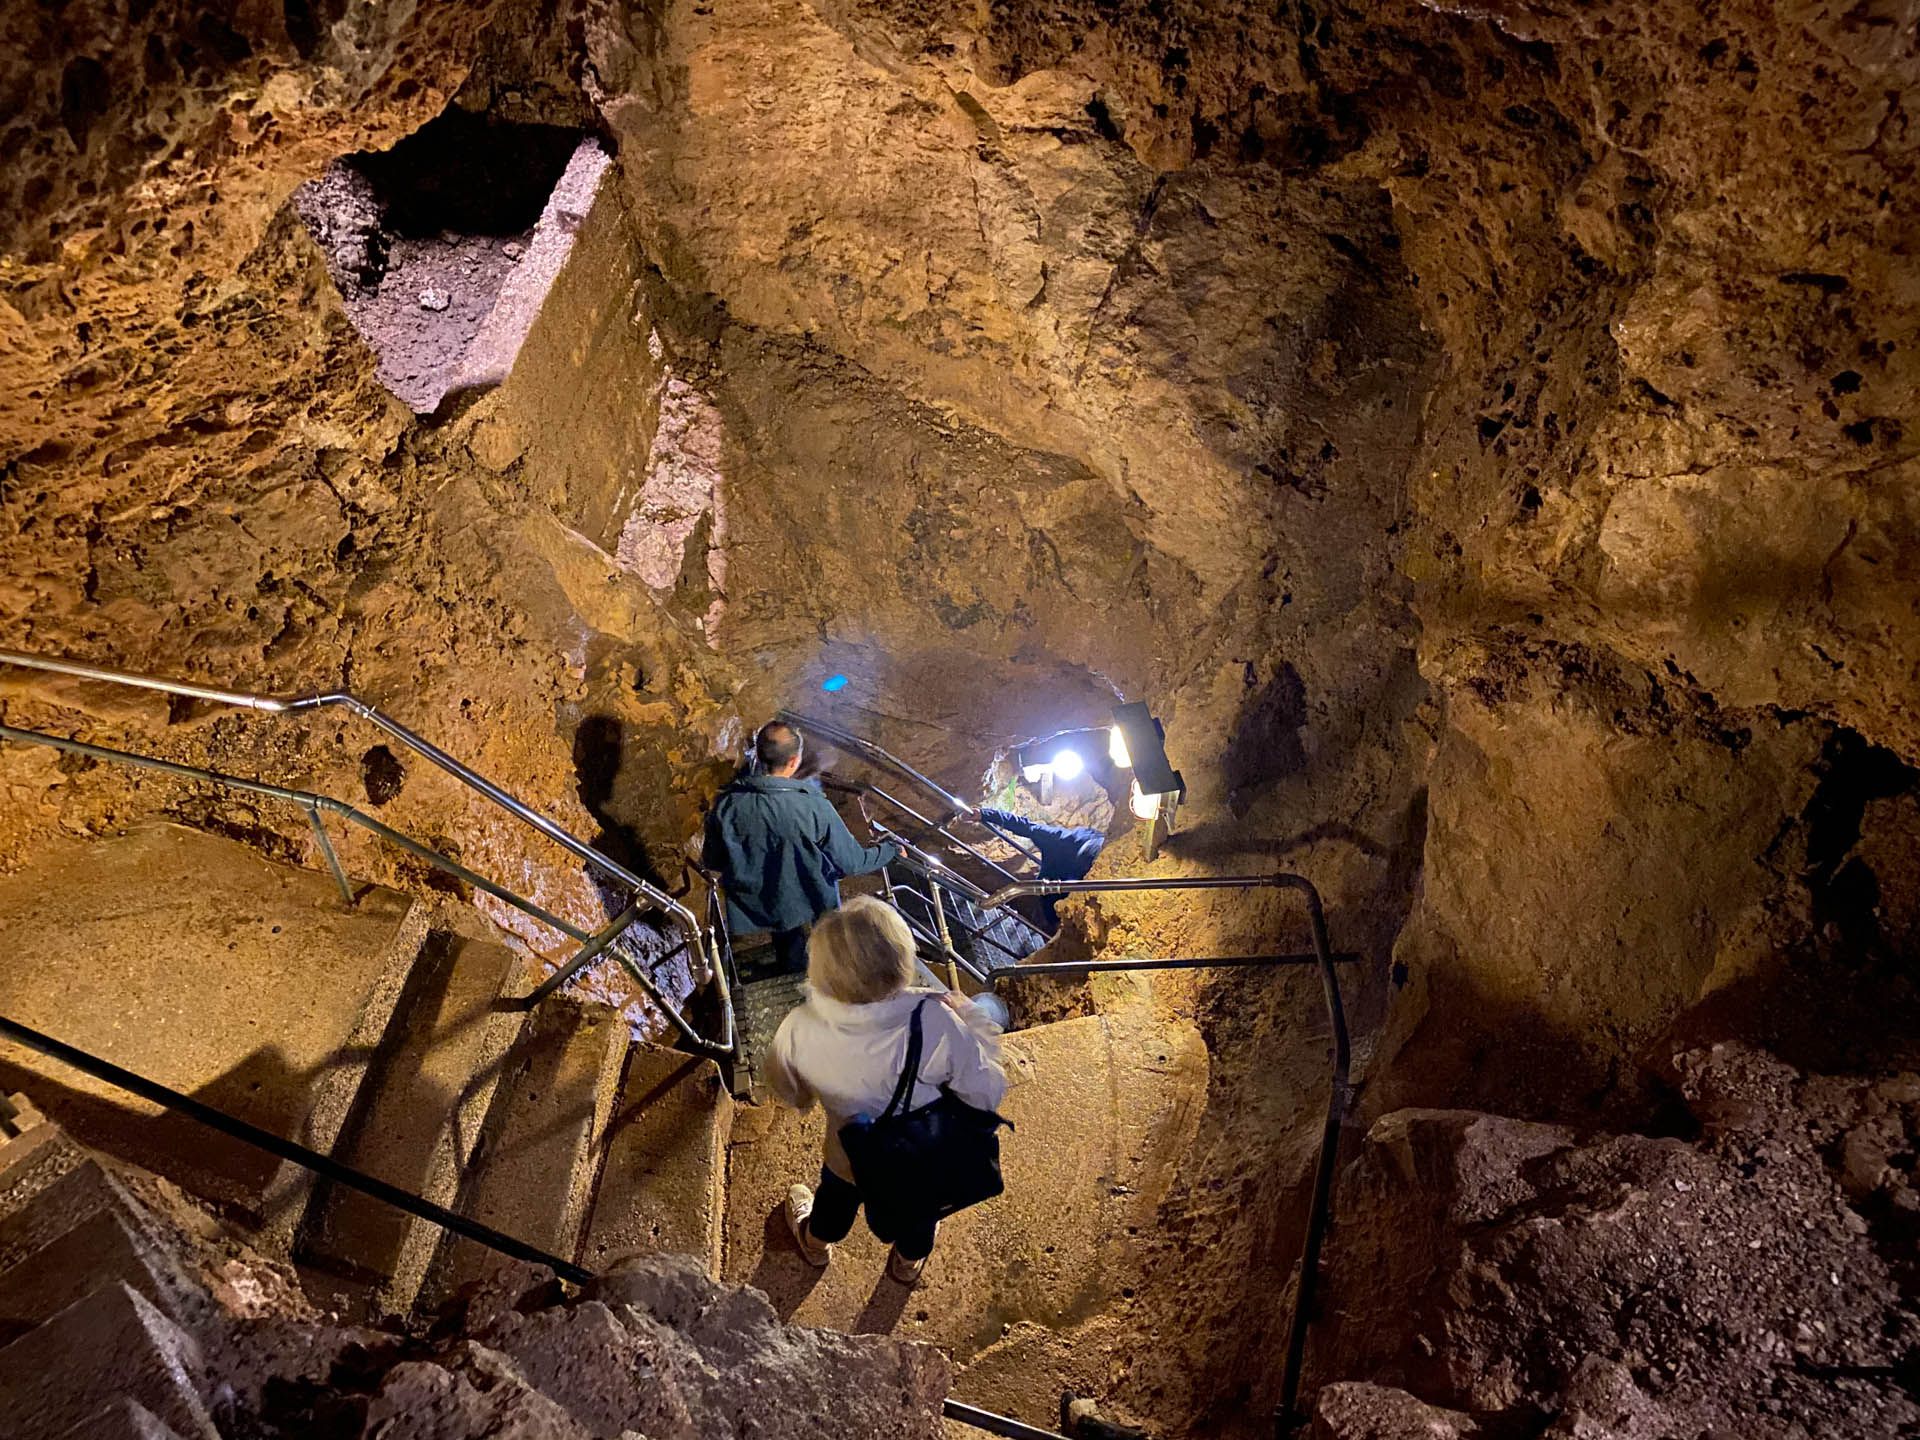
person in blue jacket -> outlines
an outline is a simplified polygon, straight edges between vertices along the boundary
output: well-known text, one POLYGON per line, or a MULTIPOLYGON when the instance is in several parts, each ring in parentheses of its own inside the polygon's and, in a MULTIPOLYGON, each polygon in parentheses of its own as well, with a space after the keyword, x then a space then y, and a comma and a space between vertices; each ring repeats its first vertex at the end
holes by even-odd
MULTIPOLYGON (((1006 810, 982 807, 977 811, 982 820, 999 829, 1032 841, 1040 855, 1036 879, 1077 880, 1086 878, 1106 842, 1102 831, 1085 827, 1063 827, 1039 822, 1006 810)), ((1040 897, 1037 901, 1037 918, 1050 935, 1058 930, 1057 908, 1059 897, 1040 897)))
POLYGON ((760 772, 739 777, 723 789, 707 819, 702 863, 721 878, 727 900, 729 925, 735 933, 772 932, 775 954, 783 969, 796 973, 805 969, 807 935, 816 919, 839 906, 838 880, 878 870, 898 858, 898 847, 890 843, 870 847, 859 844, 815 782, 798 778, 804 744, 800 733, 778 720, 760 729, 754 743, 760 772))

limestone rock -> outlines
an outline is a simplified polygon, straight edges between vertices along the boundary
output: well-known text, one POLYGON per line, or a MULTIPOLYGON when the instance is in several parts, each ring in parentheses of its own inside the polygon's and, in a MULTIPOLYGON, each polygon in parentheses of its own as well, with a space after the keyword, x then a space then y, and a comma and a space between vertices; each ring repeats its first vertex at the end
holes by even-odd
POLYGON ((1362 1382, 1342 1382, 1324 1387, 1315 1398, 1311 1434, 1314 1440, 1468 1440, 1483 1433, 1468 1415, 1425 1404, 1405 1392, 1362 1382))

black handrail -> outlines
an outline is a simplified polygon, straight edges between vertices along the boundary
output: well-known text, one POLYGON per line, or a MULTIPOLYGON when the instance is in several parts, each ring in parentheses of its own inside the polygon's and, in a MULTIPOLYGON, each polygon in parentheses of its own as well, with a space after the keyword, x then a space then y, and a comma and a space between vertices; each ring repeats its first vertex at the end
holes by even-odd
MULTIPOLYGON (((994 893, 988 903, 996 906, 1021 897, 1168 889, 1245 888, 1274 887, 1301 892, 1307 904, 1312 942, 1334 1040, 1330 1092, 1317 1162, 1307 1232, 1302 1246, 1300 1278, 1292 1316, 1274 1429, 1279 1440, 1287 1440, 1304 1418, 1296 1413, 1299 1385, 1317 1283, 1320 1253, 1328 1220, 1340 1128, 1349 1096, 1350 1046, 1333 954, 1329 945, 1323 906, 1316 887, 1304 876, 1279 871, 1270 875, 1188 877, 1128 877, 1073 881, 1024 880, 994 893)), ((1082 975, 1109 970, 1184 968, 1207 962, 1122 960, 1007 967, 992 973, 989 983, 997 987, 1002 979, 1027 975, 1082 975)), ((1284 963, 1287 957, 1274 957, 1273 963, 1284 963)))
POLYGON ((591 1271, 492 1228, 466 1218, 435 1203, 207 1105, 183 1093, 5 1017, 0 1017, 0 1035, 90 1076, 197 1121, 221 1133, 381 1201, 511 1258, 548 1267, 561 1278, 581 1285, 594 1278, 591 1271))
POLYGON ((948 1398, 943 1405, 943 1413, 949 1418, 1010 1440, 1068 1440, 1068 1436, 1029 1425, 1021 1421, 948 1398))
MULTIPOLYGON (((547 1267, 560 1278, 582 1286, 597 1278, 594 1271, 462 1216, 442 1206, 214 1108, 183 1093, 11 1019, 0 1016, 0 1035, 105 1083, 193 1119, 229 1137, 266 1152, 516 1260, 547 1267)), ((946 1416, 1013 1440, 1067 1440, 1063 1436, 950 1399, 943 1403, 946 1416)))

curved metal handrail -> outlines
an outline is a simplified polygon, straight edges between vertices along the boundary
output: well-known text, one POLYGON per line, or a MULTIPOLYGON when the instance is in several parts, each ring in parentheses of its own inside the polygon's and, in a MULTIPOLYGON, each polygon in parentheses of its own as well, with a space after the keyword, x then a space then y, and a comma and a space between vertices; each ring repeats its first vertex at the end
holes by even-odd
MULTIPOLYGON (((1340 1126, 1349 1096, 1351 1052, 1333 954, 1329 944, 1323 905, 1316 887, 1305 876, 1284 872, 1274 874, 1188 877, 1124 877, 1071 881, 1024 880, 995 891, 987 903, 998 906, 1019 897, 1173 889, 1284 888, 1300 892, 1308 908, 1311 937, 1334 1041, 1330 1091, 1317 1162, 1307 1232, 1303 1242, 1300 1279, 1292 1314, 1279 1403, 1275 1415, 1276 1434, 1284 1440, 1300 1422, 1295 1412, 1322 1246, 1327 1225, 1340 1126)), ((1295 957, 1252 957, 1239 961, 1090 961, 1010 967, 993 972, 988 983, 997 986, 1002 979, 1052 975, 1061 976, 1191 965, 1281 964, 1295 957)))
POLYGON ((370 723, 578 857, 618 879, 688 925, 698 929, 697 917, 684 904, 566 831, 563 827, 372 705, 346 692, 325 692, 296 697, 274 697, 220 689, 19 652, 0 650, 0 664, 155 691, 274 714, 292 714, 339 707, 370 723))
POLYGON ((826 721, 783 709, 774 718, 893 774, 928 793, 948 808, 949 814, 934 821, 874 786, 866 789, 955 845, 1000 870, 998 866, 946 829, 948 820, 963 817, 996 835, 1037 865, 1040 855, 1026 841, 985 820, 974 805, 952 793, 892 753, 853 732, 826 721))
MULTIPOLYGON (((563 827, 372 705, 344 691, 280 698, 222 689, 16 651, 0 650, 0 664, 201 700, 271 714, 296 714, 339 707, 371 724, 562 847, 627 886, 632 893, 670 916, 683 933, 683 943, 712 954, 712 941, 688 906, 566 831, 563 827)), ((113 762, 165 771, 287 800, 306 808, 335 879, 346 889, 345 877, 316 816, 320 809, 366 828, 588 946, 530 996, 536 1003, 601 955, 638 916, 641 907, 632 906, 596 935, 581 930, 337 800, 128 752, 93 746, 35 731, 0 726, 0 735, 27 743, 47 744, 113 762)), ((617 960, 689 1045, 706 1053, 732 1054, 732 996, 721 983, 726 1042, 720 1045, 699 1035, 652 981, 629 957, 616 951, 617 960)))

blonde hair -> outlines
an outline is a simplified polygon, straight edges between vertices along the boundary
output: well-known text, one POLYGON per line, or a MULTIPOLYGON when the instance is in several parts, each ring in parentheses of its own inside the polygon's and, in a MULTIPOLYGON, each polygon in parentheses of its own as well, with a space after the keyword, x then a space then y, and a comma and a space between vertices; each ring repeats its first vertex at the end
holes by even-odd
POLYGON ((808 945, 808 978, 813 989, 829 998, 849 1004, 867 1004, 886 999, 907 987, 915 976, 915 946, 904 918, 890 905, 871 896, 857 896, 821 918, 813 928, 808 945))

